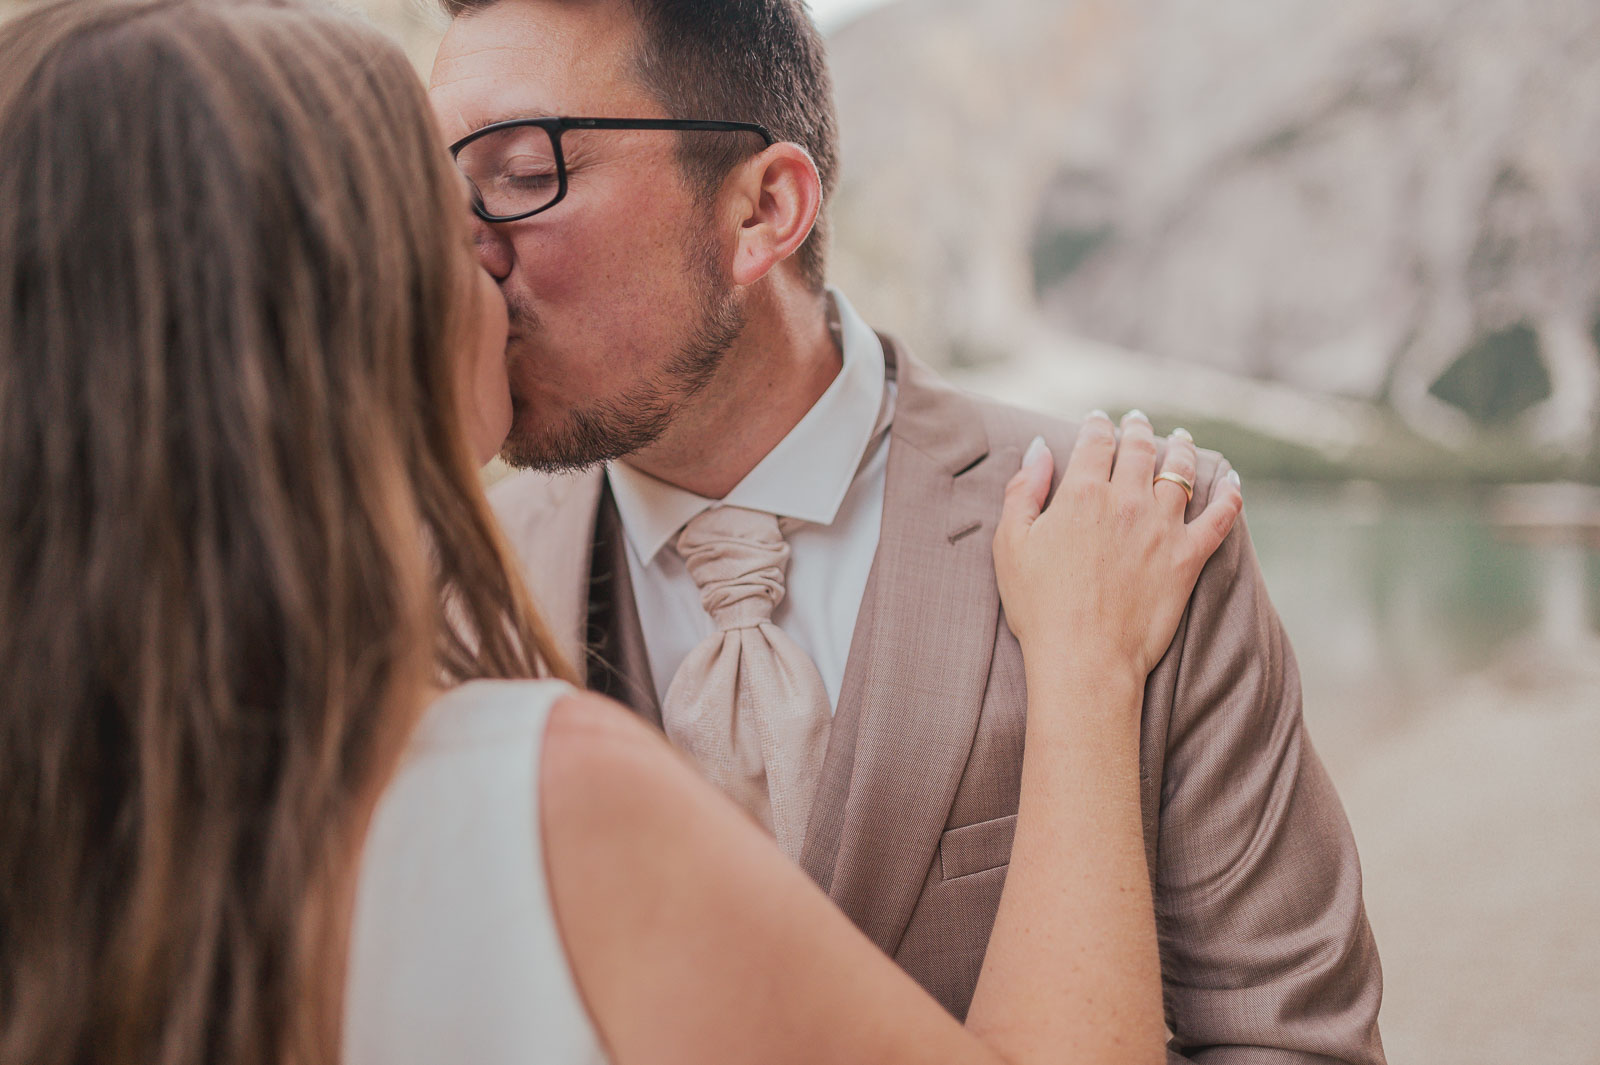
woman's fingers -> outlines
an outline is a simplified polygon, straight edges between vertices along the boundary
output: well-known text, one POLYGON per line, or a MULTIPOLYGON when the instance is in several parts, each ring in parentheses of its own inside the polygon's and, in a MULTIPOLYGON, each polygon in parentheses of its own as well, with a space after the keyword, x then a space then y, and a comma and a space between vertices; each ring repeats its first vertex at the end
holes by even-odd
POLYGON ((1113 461, 1117 451, 1117 440, 1112 421, 1106 413, 1097 410, 1090 413, 1081 425, 1078 437, 1068 461, 1064 477, 1073 481, 1103 484, 1111 478, 1113 461))
POLYGON ((1053 456, 1042 437, 1035 437, 1025 453, 1019 470, 1007 484, 997 536, 1018 535, 1025 533, 1041 513, 1049 493, 1054 467, 1053 456))
POLYGON ((1112 483, 1126 493, 1147 492, 1155 474, 1156 446, 1153 427, 1147 416, 1135 409, 1123 417, 1120 444, 1117 449, 1115 467, 1111 477, 1112 483))
POLYGON ((1135 411, 1125 418, 1120 443, 1110 418, 1096 411, 1085 420, 1066 466, 1060 499, 1046 511, 1053 461, 1042 441, 1035 440, 1008 486, 993 545, 996 575, 1008 624, 1026 650, 1080 639, 1098 657, 1130 665, 1141 677, 1165 654, 1202 567, 1229 535, 1243 507, 1239 477, 1226 472, 1208 487, 1208 500, 1193 523, 1184 524, 1189 497, 1177 480, 1193 485, 1199 466, 1194 442, 1187 432, 1175 432, 1160 465, 1172 478, 1156 482, 1156 440, 1149 420, 1135 411))
POLYGON ((1197 454, 1192 436, 1186 430, 1179 428, 1169 437, 1167 449, 1154 485, 1155 494, 1171 509, 1181 514, 1185 512, 1193 494, 1197 473, 1197 454))
POLYGON ((1036 436, 1023 456, 1022 464, 1007 491, 1006 505, 1016 507, 1016 517, 1029 526, 1042 510, 1048 497, 1054 466, 1053 455, 1042 436, 1036 436))
POLYGON ((1208 504, 1199 516, 1186 527, 1196 566, 1196 573, 1219 547, 1231 531, 1243 508, 1241 480, 1237 472, 1230 470, 1215 482, 1208 504))

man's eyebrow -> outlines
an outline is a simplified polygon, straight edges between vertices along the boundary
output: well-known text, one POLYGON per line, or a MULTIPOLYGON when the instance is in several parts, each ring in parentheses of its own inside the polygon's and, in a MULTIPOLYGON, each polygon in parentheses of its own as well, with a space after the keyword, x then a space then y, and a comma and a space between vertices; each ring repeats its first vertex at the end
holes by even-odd
POLYGON ((490 112, 485 120, 471 125, 471 130, 475 131, 501 122, 532 118, 557 117, 559 113, 553 109, 531 108, 515 108, 517 109, 501 110, 490 112))

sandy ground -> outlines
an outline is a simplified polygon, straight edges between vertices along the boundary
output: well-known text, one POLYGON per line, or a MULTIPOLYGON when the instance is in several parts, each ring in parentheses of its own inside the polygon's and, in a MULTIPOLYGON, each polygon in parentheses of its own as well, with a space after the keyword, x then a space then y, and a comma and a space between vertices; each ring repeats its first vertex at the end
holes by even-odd
POLYGON ((1600 1065, 1600 751, 1600 645, 1559 649, 1528 648, 1436 692, 1405 697, 1367 693, 1381 702, 1378 713, 1338 714, 1328 708, 1352 705, 1349 696, 1307 677, 1307 721, 1340 788, 1363 858, 1366 900, 1386 972, 1382 1028, 1391 1063, 1600 1065))

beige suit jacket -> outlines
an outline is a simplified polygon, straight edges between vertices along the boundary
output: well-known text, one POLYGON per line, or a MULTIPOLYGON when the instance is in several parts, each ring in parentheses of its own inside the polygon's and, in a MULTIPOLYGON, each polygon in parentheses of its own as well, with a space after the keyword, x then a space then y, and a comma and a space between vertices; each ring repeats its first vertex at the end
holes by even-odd
MULTIPOLYGON (((854 922, 957 1017, 965 1016, 979 973, 1009 861, 1019 794, 1026 698, 1021 652, 1003 619, 990 556, 1003 490, 1033 435, 1043 434, 1062 469, 1075 440, 1076 426, 972 397, 947 385, 885 336, 886 360, 898 383, 880 542, 859 614, 801 865, 854 922)), ((1364 909, 1357 852, 1341 804, 1303 728, 1296 665, 1242 522, 1206 567, 1170 649, 1147 682, 1142 729, 1141 770, 1146 846, 1158 919, 1172 1057, 1237 1065, 1273 1062, 1384 1062, 1377 1024, 1382 975, 1364 909)), ((496 484, 491 499, 559 638, 595 687, 661 723, 614 506, 599 471, 559 478, 524 472, 496 484)), ((1203 453, 1191 519, 1227 467, 1218 455, 1203 453)))

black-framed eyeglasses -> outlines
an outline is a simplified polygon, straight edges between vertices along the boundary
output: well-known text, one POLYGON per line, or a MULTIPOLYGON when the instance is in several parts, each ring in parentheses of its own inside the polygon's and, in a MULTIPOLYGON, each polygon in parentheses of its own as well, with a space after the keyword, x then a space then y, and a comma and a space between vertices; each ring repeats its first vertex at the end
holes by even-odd
POLYGON ((562 134, 570 130, 625 130, 756 133, 769 148, 777 140, 766 127, 753 123, 704 120, 559 117, 517 118, 484 126, 449 146, 452 157, 472 187, 474 212, 487 222, 509 222, 524 219, 555 206, 567 193, 567 172, 562 147, 562 134))

